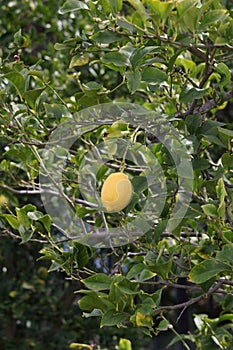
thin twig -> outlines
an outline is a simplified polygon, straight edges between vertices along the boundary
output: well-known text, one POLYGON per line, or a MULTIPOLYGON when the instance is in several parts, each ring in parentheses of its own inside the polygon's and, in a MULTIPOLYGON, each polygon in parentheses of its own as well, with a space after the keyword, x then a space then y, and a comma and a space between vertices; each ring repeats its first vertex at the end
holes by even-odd
POLYGON ((223 283, 222 281, 219 281, 214 287, 210 288, 208 292, 200 295, 185 302, 179 304, 163 306, 159 307, 156 309, 155 310, 155 314, 157 314, 161 312, 162 311, 169 311, 178 310, 183 308, 187 309, 190 306, 206 298, 217 291, 223 283))
MULTIPOLYGON (((22 237, 18 235, 14 234, 14 233, 7 229, 4 229, 2 232, 2 236, 8 236, 18 240, 22 240, 22 237)), ((29 240, 34 242, 41 243, 48 243, 48 241, 47 240, 43 240, 32 238, 29 240)))

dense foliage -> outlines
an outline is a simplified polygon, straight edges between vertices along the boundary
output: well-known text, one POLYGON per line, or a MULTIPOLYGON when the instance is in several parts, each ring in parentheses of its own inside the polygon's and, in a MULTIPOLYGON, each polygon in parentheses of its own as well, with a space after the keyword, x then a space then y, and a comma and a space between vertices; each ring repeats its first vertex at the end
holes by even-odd
POLYGON ((155 344, 163 333, 171 349, 230 350, 233 346, 233 297, 232 292, 233 232, 233 217, 232 90, 233 14, 231 1, 205 0, 164 1, 148 0, 42 1, 3 1, 0 22, 0 120, 1 124, 0 135, 0 221, 1 301, 0 312, 2 349, 8 349, 39 349, 44 346, 49 349, 81 348, 131 349, 130 339, 135 349, 147 348, 151 337, 155 344), (100 205, 99 195, 105 179, 112 173, 123 170, 130 177, 134 193, 128 206, 120 212, 109 213, 100 205), (92 328, 97 319, 100 329, 96 338, 92 328))

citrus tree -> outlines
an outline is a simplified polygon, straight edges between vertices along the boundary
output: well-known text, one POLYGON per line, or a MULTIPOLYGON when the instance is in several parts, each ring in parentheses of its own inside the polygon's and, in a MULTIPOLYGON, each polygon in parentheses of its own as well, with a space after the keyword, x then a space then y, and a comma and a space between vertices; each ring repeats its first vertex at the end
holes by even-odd
MULTIPOLYGON (((232 112, 232 79, 233 23, 231 3, 214 0, 205 1, 111 0, 86 1, 68 0, 46 10, 42 1, 35 5, 44 19, 41 39, 38 19, 34 30, 21 21, 15 31, 11 30, 6 47, 2 49, 0 85, 1 135, 1 228, 2 237, 9 236, 24 244, 41 243, 39 260, 50 260, 49 271, 63 271, 73 283, 78 283, 76 294, 79 306, 87 323, 91 318, 98 319, 100 328, 113 327, 128 329, 133 329, 155 339, 162 333, 169 334, 168 346, 173 347, 178 341, 184 349, 232 349, 232 321, 233 201, 232 112), (108 181, 113 174, 117 176, 114 181, 108 181)), ((130 342, 122 339, 119 349, 130 349, 130 342)), ((80 344, 74 340, 70 348, 92 347, 80 344)))

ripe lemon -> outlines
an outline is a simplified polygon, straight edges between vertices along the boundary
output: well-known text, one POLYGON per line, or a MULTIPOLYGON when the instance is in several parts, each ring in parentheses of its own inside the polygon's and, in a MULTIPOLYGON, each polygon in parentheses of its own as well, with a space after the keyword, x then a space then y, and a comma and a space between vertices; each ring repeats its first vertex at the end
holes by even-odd
POLYGON ((117 212, 123 210, 127 206, 131 199, 133 190, 132 185, 127 175, 120 172, 115 172, 117 173, 110 174, 105 181, 102 188, 101 193, 101 199, 103 204, 107 211, 112 212, 117 212))

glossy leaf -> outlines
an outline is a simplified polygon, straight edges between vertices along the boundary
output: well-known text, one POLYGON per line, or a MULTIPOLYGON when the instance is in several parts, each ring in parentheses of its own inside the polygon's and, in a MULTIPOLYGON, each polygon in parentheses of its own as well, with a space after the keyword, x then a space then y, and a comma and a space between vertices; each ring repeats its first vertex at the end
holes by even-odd
POLYGON ((88 288, 94 290, 104 290, 109 289, 112 281, 110 277, 102 273, 88 277, 81 282, 88 288))
POLYGON ((67 0, 59 10, 60 15, 61 14, 65 14, 65 13, 77 11, 82 10, 88 10, 88 7, 86 3, 82 1, 76 0, 67 0))
POLYGON ((127 313, 123 312, 116 312, 116 310, 114 309, 110 309, 102 316, 101 323, 101 327, 108 326, 115 326, 123 323, 127 320, 129 319, 129 315, 127 313))
POLYGON ((89 61, 89 57, 86 53, 85 55, 77 55, 73 56, 71 60, 69 65, 69 69, 72 69, 73 67, 77 67, 86 65, 89 61))
POLYGON ((119 344, 119 350, 132 350, 132 348, 130 340, 122 338, 121 337, 119 344))
POLYGON ((142 75, 142 80, 152 84, 155 84, 165 82, 167 79, 167 74, 162 70, 158 68, 154 67, 148 67, 144 69, 142 75))
POLYGON ((108 52, 110 53, 106 53, 102 58, 102 62, 106 64, 113 64, 117 66, 127 66, 128 62, 126 56, 119 52, 108 52))
POLYGON ((91 39, 95 42, 102 44, 107 44, 112 43, 121 40, 125 39, 124 38, 124 36, 107 30, 103 31, 100 31, 96 33, 92 36, 91 35, 91 39))
POLYGON ((14 71, 7 73, 4 77, 14 86, 21 99, 24 93, 25 89, 25 80, 24 76, 20 73, 16 71, 14 71))
POLYGON ((34 109, 36 108, 36 103, 38 99, 41 95, 45 89, 45 87, 43 87, 41 88, 35 89, 26 91, 24 94, 24 97, 30 107, 34 109))
POLYGON ((139 71, 136 71, 132 72, 126 72, 125 74, 127 82, 127 86, 132 95, 133 94, 134 94, 137 89, 139 88, 141 80, 141 75, 139 71))
POLYGON ((203 211, 204 211, 205 214, 211 217, 216 217, 214 218, 218 217, 217 207, 213 204, 206 204, 201 206, 203 211))
POLYGON ((218 275, 222 272, 224 272, 229 271, 229 267, 224 263, 216 261, 211 259, 212 260, 206 260, 193 267, 189 275, 190 281, 194 283, 200 284, 207 281, 213 277, 219 276, 218 275))
POLYGON ((186 88, 181 91, 180 97, 180 101, 184 103, 190 103, 197 99, 199 99, 203 98, 208 91, 208 89, 201 89, 193 87, 189 88, 186 88))

